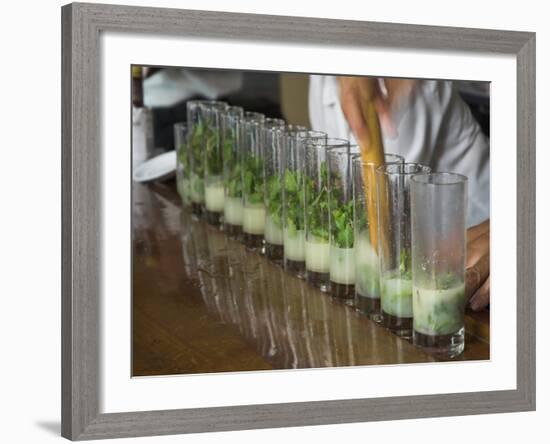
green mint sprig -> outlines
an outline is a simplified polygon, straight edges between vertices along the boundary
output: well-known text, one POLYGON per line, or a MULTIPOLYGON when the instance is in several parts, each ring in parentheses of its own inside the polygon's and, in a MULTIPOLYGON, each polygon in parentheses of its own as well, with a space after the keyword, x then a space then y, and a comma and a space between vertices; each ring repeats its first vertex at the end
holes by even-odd
POLYGON ((204 133, 205 149, 205 154, 206 166, 208 173, 214 176, 218 176, 222 174, 223 162, 218 148, 219 142, 219 137, 218 133, 211 122, 206 122, 204 133))
POLYGON ((408 279, 408 280, 412 279, 412 257, 410 251, 406 249, 402 249, 400 253, 400 261, 399 268, 400 274, 403 279, 408 279))
POLYGON ((324 241, 329 241, 329 233, 328 229, 329 219, 328 188, 328 172, 326 162, 321 163, 319 177, 314 179, 310 177, 305 177, 305 191, 308 198, 306 211, 308 224, 309 233, 324 241))
POLYGON ((331 207, 332 209, 332 225, 331 227, 333 239, 333 243, 340 248, 352 248, 354 244, 353 206, 353 201, 351 200, 345 204, 339 206, 336 199, 333 199, 331 207))
POLYGON ((282 199, 282 188, 280 178, 276 175, 272 175, 267 181, 266 190, 267 188, 267 207, 268 213, 272 222, 281 228, 282 220, 282 208, 283 204, 282 199))
POLYGON ((263 203, 264 198, 263 187, 263 164, 261 159, 250 156, 245 159, 243 175, 243 193, 249 203, 254 204, 263 203))
POLYGON ((296 171, 286 170, 283 177, 285 204, 285 212, 287 228, 291 237, 296 231, 304 229, 304 176, 302 172, 296 171))
POLYGON ((203 154, 203 144, 204 126, 201 121, 192 127, 193 128, 192 133, 190 139, 191 150, 191 154, 193 159, 193 170, 194 174, 200 178, 204 178, 204 168, 202 156, 203 154))

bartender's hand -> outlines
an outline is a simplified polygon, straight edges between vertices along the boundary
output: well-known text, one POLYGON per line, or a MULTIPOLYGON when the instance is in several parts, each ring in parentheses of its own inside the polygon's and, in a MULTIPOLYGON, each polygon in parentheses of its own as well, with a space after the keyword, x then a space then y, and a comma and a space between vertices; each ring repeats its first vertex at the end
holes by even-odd
POLYGON ((391 114, 398 109, 413 90, 417 81, 413 79, 404 79, 384 78, 380 83, 377 77, 357 77, 339 76, 340 102, 345 117, 357 141, 368 140, 368 131, 365 117, 361 104, 362 100, 372 100, 376 108, 381 126, 385 134, 391 137, 396 135, 396 128, 391 114))
POLYGON ((466 300, 472 310, 477 311, 481 310, 489 304, 490 296, 490 220, 486 221, 467 230, 467 248, 466 271, 466 300))

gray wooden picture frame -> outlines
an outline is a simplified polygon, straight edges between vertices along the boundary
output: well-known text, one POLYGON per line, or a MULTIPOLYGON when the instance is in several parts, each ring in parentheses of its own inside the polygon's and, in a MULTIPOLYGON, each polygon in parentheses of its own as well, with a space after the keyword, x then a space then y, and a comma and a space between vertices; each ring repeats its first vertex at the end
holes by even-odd
POLYGON ((312 425, 535 410, 535 33, 275 16, 76 3, 62 7, 62 436, 75 440, 312 425), (100 186, 102 164, 100 157, 100 33, 107 31, 207 37, 240 40, 294 42, 346 47, 376 46, 380 47, 508 54, 517 57, 517 390, 500 391, 259 405, 119 413, 99 413, 100 256, 100 186))

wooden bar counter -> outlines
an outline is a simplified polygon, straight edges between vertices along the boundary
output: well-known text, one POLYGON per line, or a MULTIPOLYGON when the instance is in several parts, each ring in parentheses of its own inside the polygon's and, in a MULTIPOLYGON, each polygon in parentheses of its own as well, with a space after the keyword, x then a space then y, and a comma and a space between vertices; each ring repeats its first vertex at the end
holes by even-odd
MULTIPOLYGON (((133 245, 132 360, 133 376, 140 376, 304 368, 432 362, 436 359, 346 306, 290 275, 264 257, 246 250, 242 244, 231 240, 222 232, 201 221, 194 220, 189 212, 182 208, 173 180, 162 184, 145 185, 133 183, 133 245)), ((459 360, 489 360, 489 311, 466 314, 466 348, 459 360)))

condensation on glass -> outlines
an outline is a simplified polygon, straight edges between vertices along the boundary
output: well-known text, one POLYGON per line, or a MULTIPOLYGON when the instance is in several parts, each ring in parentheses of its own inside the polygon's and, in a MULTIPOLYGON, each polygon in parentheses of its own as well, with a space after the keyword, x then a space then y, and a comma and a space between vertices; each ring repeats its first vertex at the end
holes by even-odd
POLYGON ((434 173, 415 176, 411 179, 412 239, 412 297, 414 344, 426 349, 431 353, 445 357, 455 357, 464 351, 465 271, 466 243, 467 178, 459 174, 451 173, 434 173))
MULTIPOLYGON (((380 267, 376 242, 372 239, 378 237, 374 232, 377 228, 377 222, 369 220, 369 215, 374 215, 376 219, 378 209, 376 197, 373 202, 368 202, 367 196, 377 196, 375 188, 367 194, 367 187, 376 188, 376 169, 379 165, 372 162, 363 162, 362 157, 356 156, 353 160, 353 185, 354 209, 355 257, 356 276, 355 291, 355 304, 356 310, 378 323, 382 321, 380 301, 380 290, 379 279, 380 267), (370 212, 368 208, 369 205, 373 207, 370 212)), ((403 156, 387 153, 384 157, 384 164, 404 163, 403 156)))
POLYGON ((378 204, 378 254, 380 261, 380 289, 382 316, 384 325, 399 336, 406 338, 412 337, 413 314, 412 309, 412 276, 410 200, 410 182, 412 176, 430 172, 430 168, 416 163, 399 163, 379 166, 376 177, 378 204))

